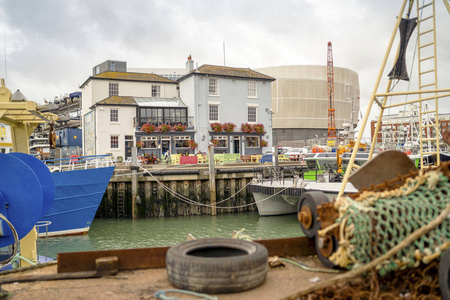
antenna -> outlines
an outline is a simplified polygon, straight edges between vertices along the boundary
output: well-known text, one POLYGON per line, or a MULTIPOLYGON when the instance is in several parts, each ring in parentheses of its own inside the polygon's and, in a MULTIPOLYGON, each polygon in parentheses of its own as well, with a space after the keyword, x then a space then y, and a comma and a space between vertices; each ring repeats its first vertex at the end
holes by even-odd
POLYGON ((5 65, 5 83, 7 83, 7 66, 6 49, 6 27, 5 23, 6 25, 5 17, 4 22, 4 46, 5 44, 4 49, 5 65))
POLYGON ((225 53, 225 41, 223 41, 223 48, 224 62, 224 66, 226 66, 225 53))

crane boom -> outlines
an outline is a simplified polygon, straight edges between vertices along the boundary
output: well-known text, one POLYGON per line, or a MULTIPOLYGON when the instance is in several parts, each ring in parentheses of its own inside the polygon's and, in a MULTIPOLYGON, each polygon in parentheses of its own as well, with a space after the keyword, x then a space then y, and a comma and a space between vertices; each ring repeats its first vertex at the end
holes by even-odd
POLYGON ((328 41, 327 62, 327 71, 328 93, 328 139, 336 139, 335 117, 334 100, 334 79, 333 62, 332 47, 332 43, 328 41))

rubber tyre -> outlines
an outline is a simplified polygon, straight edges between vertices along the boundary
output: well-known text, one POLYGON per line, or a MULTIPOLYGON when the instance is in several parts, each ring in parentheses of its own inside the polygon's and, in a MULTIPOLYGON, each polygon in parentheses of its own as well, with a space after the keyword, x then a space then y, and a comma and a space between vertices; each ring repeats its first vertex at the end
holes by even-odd
POLYGON ((312 192, 306 192, 302 194, 298 203, 297 212, 301 212, 302 206, 306 205, 310 208, 312 216, 312 223, 310 228, 305 228, 303 224, 299 222, 300 227, 307 238, 314 238, 316 234, 320 227, 320 223, 317 219, 317 206, 325 202, 329 202, 329 198, 327 197, 325 193, 318 191, 314 191, 312 192))
MULTIPOLYGON (((336 265, 330 261, 327 257, 323 256, 321 252, 319 251, 318 240, 318 236, 316 233, 315 240, 315 246, 317 255, 319 259, 324 266, 328 268, 338 268, 340 267, 336 265)), ((337 239, 333 236, 332 235, 333 247, 333 253, 337 251, 339 245, 337 239)))
POLYGON ((170 247, 166 256, 166 268, 169 281, 178 288, 197 292, 217 294, 228 293, 233 293, 251 289, 260 285, 264 282, 268 271, 268 251, 264 246, 258 243, 241 240, 224 238, 212 238, 189 241, 170 247))
POLYGON ((439 265, 439 270, 438 272, 439 276, 439 282, 442 300, 450 300, 450 249, 447 249, 441 258, 439 265))

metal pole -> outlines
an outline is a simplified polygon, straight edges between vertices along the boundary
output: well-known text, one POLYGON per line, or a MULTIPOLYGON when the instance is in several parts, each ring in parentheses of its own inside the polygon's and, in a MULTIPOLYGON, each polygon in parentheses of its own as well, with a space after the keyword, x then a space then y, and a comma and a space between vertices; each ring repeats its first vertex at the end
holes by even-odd
POLYGON ((208 147, 209 165, 209 174, 210 194, 211 211, 211 215, 214 216, 216 215, 216 192, 215 175, 215 171, 214 150, 214 146, 210 143, 208 147))

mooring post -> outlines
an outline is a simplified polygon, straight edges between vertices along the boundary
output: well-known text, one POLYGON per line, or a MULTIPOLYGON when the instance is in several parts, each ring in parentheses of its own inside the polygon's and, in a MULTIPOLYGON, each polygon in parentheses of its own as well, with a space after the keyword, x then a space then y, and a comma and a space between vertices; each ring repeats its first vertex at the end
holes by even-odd
MULTIPOLYGON (((132 219, 135 219, 136 217, 135 208, 136 210, 136 206, 137 186, 137 168, 132 168, 132 219)), ((135 166, 136 166, 137 147, 132 147, 132 165, 135 166)))
POLYGON ((216 214, 216 193, 215 174, 215 170, 214 151, 214 147, 212 143, 210 143, 208 147, 209 165, 209 174, 210 194, 211 211, 211 215, 215 216, 216 214))

